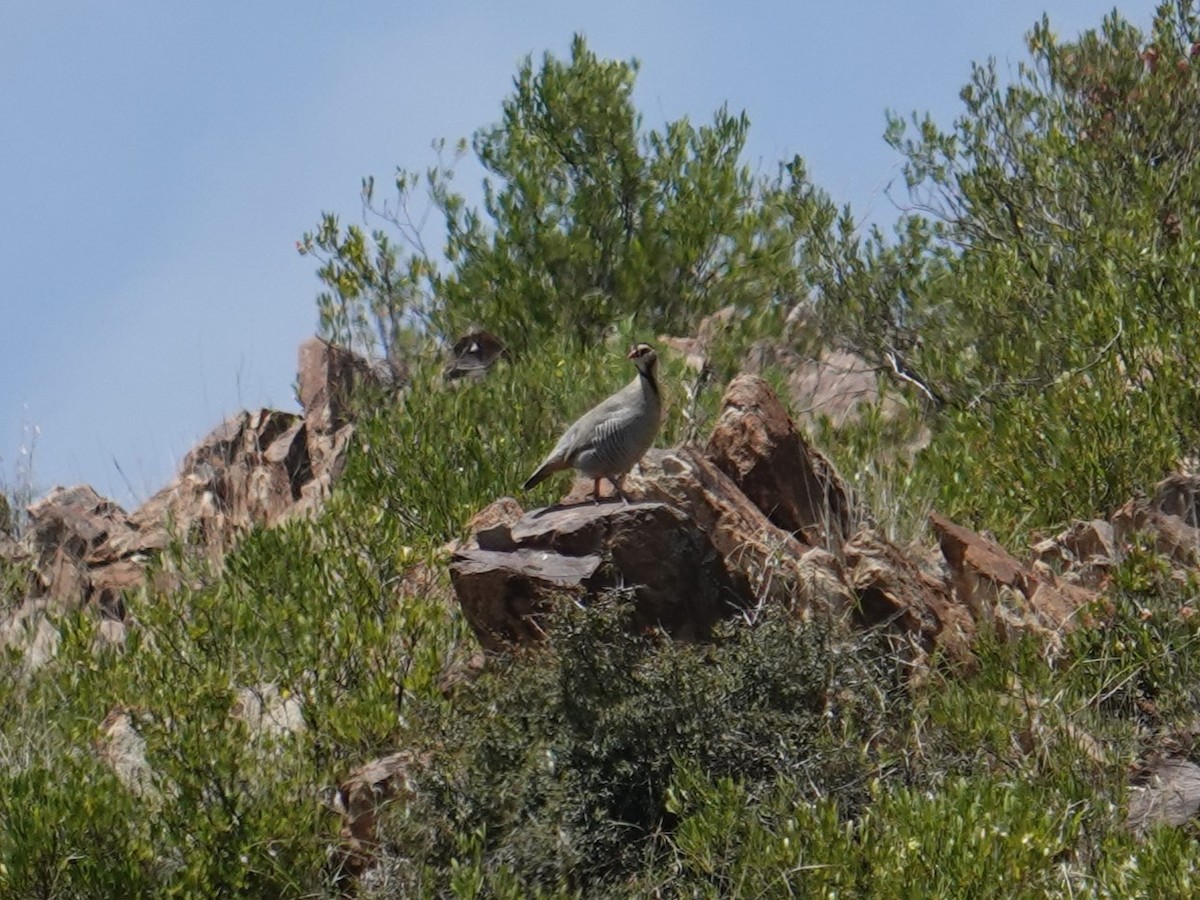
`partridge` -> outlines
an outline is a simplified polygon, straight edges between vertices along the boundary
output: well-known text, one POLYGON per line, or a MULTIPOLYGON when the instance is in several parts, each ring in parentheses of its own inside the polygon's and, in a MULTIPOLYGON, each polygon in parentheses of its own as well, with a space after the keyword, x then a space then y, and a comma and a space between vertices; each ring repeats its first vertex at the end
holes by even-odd
POLYGON ((555 472, 572 467, 594 480, 593 498, 599 501, 601 480, 607 477, 623 500, 627 501, 619 482, 652 445, 660 424, 661 401, 657 375, 657 357, 653 347, 639 342, 626 355, 636 365, 637 375, 629 384, 597 405, 572 424, 523 487, 527 491, 555 472))

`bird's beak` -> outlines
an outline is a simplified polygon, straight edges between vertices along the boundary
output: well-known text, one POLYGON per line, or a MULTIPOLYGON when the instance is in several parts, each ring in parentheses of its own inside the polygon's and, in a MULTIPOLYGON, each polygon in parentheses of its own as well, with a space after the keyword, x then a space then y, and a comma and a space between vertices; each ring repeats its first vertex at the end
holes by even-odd
POLYGON ((630 350, 627 354, 627 359, 633 359, 637 357, 638 353, 638 348, 635 344, 630 350))

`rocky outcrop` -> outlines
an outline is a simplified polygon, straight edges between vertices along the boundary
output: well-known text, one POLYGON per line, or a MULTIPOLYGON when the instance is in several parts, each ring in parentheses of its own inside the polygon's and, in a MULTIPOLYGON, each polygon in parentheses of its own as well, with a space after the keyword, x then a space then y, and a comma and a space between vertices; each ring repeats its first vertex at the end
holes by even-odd
MULTIPOLYGON (((800 539, 772 522, 707 455, 695 448, 685 446, 666 451, 652 450, 642 461, 639 472, 632 473, 625 482, 626 493, 636 499, 666 503, 680 510, 705 533, 729 566, 740 574, 749 586, 752 602, 804 603, 800 586, 806 581, 801 562, 811 548, 800 539)), ((581 495, 587 486, 580 482, 569 497, 574 498, 581 495)))
POLYGON ((44 599, 27 599, 13 610, 6 612, 0 620, 0 649, 17 651, 21 658, 21 671, 23 675, 28 675, 52 659, 57 653, 62 636, 55 626, 44 599))
POLYGON ((954 602, 949 587, 945 582, 926 573, 912 556, 877 532, 865 529, 854 536, 843 548, 847 575, 846 580, 856 599, 856 618, 866 627, 884 627, 907 637, 924 653, 940 647, 953 659, 965 659, 969 654, 969 645, 975 631, 975 620, 954 602))
POLYGON ((1105 520, 1098 519, 1087 521, 1079 521, 1059 534, 1036 543, 1032 548, 1038 569, 1060 574, 1065 581, 1098 590, 1107 584, 1110 571, 1119 558, 1119 547, 1113 525, 1105 520))
POLYGON ((503 498, 480 512, 471 523, 468 541, 453 548, 452 583, 465 615, 485 648, 491 650, 541 637, 540 618, 550 604, 567 595, 583 603, 622 585, 633 590, 636 627, 660 627, 677 637, 702 638, 720 618, 749 611, 766 602, 784 604, 803 614, 817 611, 840 619, 849 616, 858 598, 838 555, 851 521, 846 491, 823 458, 801 437, 765 381, 751 378, 735 380, 728 390, 720 420, 705 452, 690 446, 650 451, 623 484, 631 505, 609 498, 596 505, 587 496, 591 482, 578 478, 561 505, 526 515, 512 498, 503 498))
MULTIPOLYGON (((96 609, 104 622, 121 623, 125 615, 123 593, 143 584, 148 563, 176 538, 216 556, 224 553, 245 530, 258 525, 274 525, 293 516, 310 514, 324 501, 341 470, 353 431, 350 403, 351 392, 368 383, 383 385, 378 374, 358 356, 314 338, 301 346, 299 378, 303 415, 268 409, 238 413, 212 431, 185 458, 176 478, 131 514, 86 486, 58 487, 29 507, 29 528, 20 545, 9 540, 2 546, 7 564, 27 564, 33 575, 26 598, 0 619, 0 644, 24 647, 28 655, 42 661, 55 645, 53 628, 43 616, 87 605, 96 609)), ((101 632, 119 641, 119 629, 107 628, 101 632)))
POLYGON ((152 497, 130 517, 145 537, 140 551, 161 549, 176 535, 192 544, 222 554, 245 530, 257 524, 275 524, 295 512, 315 479, 306 431, 306 422, 298 415, 270 410, 242 412, 221 424, 188 453, 175 480, 152 497))
MULTIPOLYGON (((935 514, 929 521, 939 541, 939 559, 931 562, 924 551, 899 547, 855 516, 847 491, 825 461, 800 434, 764 380, 742 376, 731 383, 713 433, 704 450, 689 446, 650 451, 623 484, 631 506, 610 498, 595 505, 587 497, 591 482, 579 478, 560 506, 526 514, 511 497, 495 502, 474 518, 467 541, 455 547, 450 571, 456 596, 482 645, 489 650, 540 638, 539 616, 563 595, 585 602, 618 585, 633 589, 639 626, 659 626, 680 637, 703 637, 722 615, 750 614, 762 603, 779 603, 802 615, 824 614, 837 622, 890 629, 924 654, 936 649, 951 659, 969 660, 974 636, 981 626, 1005 639, 1028 633, 1043 635, 1053 647, 1100 595, 1093 576, 1078 576, 1081 564, 1100 572, 1114 562, 1105 555, 1120 542, 1121 528, 1089 523, 1041 548, 1038 560, 1023 563, 994 541, 935 514)), ((1180 519, 1170 516, 1171 547, 1186 545, 1180 519)))
POLYGON ((106 617, 123 619, 122 591, 140 582, 142 576, 141 535, 137 524, 116 504, 101 497, 88 485, 68 488, 57 488, 30 506, 28 539, 36 580, 32 592, 35 598, 44 598, 48 607, 56 611, 94 603, 106 617))

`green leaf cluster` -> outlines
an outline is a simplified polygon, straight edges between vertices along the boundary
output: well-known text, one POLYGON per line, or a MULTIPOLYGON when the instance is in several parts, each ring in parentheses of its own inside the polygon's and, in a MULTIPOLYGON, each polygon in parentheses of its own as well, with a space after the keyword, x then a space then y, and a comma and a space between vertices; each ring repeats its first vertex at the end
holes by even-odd
POLYGON ((474 326, 486 326, 522 355, 555 336, 567 336, 584 348, 603 340, 616 321, 631 321, 641 334, 682 333, 707 314, 730 304, 746 315, 766 315, 807 295, 808 278, 794 264, 812 227, 823 233, 835 218, 830 200, 808 182, 802 160, 794 159, 772 176, 756 176, 741 159, 749 125, 747 116, 719 109, 709 124, 696 126, 685 118, 647 129, 632 100, 637 63, 601 59, 576 35, 566 60, 547 54, 538 65, 530 58, 522 62, 498 122, 475 133, 470 147, 484 173, 482 209, 473 208, 451 186, 454 165, 439 165, 424 173, 398 172, 395 200, 376 207, 373 179, 363 183, 366 207, 396 228, 399 245, 378 229, 370 238, 356 225, 342 230, 336 217, 326 215, 318 229, 304 236, 300 249, 323 260, 318 274, 330 289, 319 298, 320 325, 327 336, 347 343, 362 337, 373 319, 379 336, 394 334, 397 322, 423 323, 439 336, 452 338, 474 326), (441 250, 427 250, 410 210, 423 186, 429 211, 445 225, 441 250))
POLYGON ((879 259, 919 260, 869 331, 876 346, 887 345, 895 333, 918 333, 919 339, 901 347, 907 366, 933 388, 941 415, 925 463, 924 484, 956 516, 1016 532, 1114 508, 1135 489, 1157 479, 1197 443, 1200 373, 1197 369, 1197 240, 1194 214, 1200 194, 1196 141, 1187 125, 1200 111, 1200 80, 1192 63, 1199 22, 1189 4, 1163 4, 1149 39, 1115 13, 1074 42, 1062 42, 1044 18, 1028 35, 1030 58, 1006 79, 993 61, 976 66, 962 96, 965 111, 948 131, 926 118, 891 119, 887 139, 904 155, 909 204, 897 247, 876 250, 879 259))

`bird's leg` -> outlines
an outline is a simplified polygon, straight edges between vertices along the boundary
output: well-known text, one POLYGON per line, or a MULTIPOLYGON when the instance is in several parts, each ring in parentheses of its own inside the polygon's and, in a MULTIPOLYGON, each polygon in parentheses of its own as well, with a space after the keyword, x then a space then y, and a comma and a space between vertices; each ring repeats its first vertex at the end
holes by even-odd
POLYGON ((600 499, 601 499, 600 494, 602 479, 600 478, 595 478, 593 492, 592 496, 595 503, 599 503, 600 499))
POLYGON ((619 476, 615 478, 610 477, 609 479, 613 486, 617 494, 621 499, 625 505, 629 505, 629 499, 623 491, 620 483, 624 476, 619 476))

